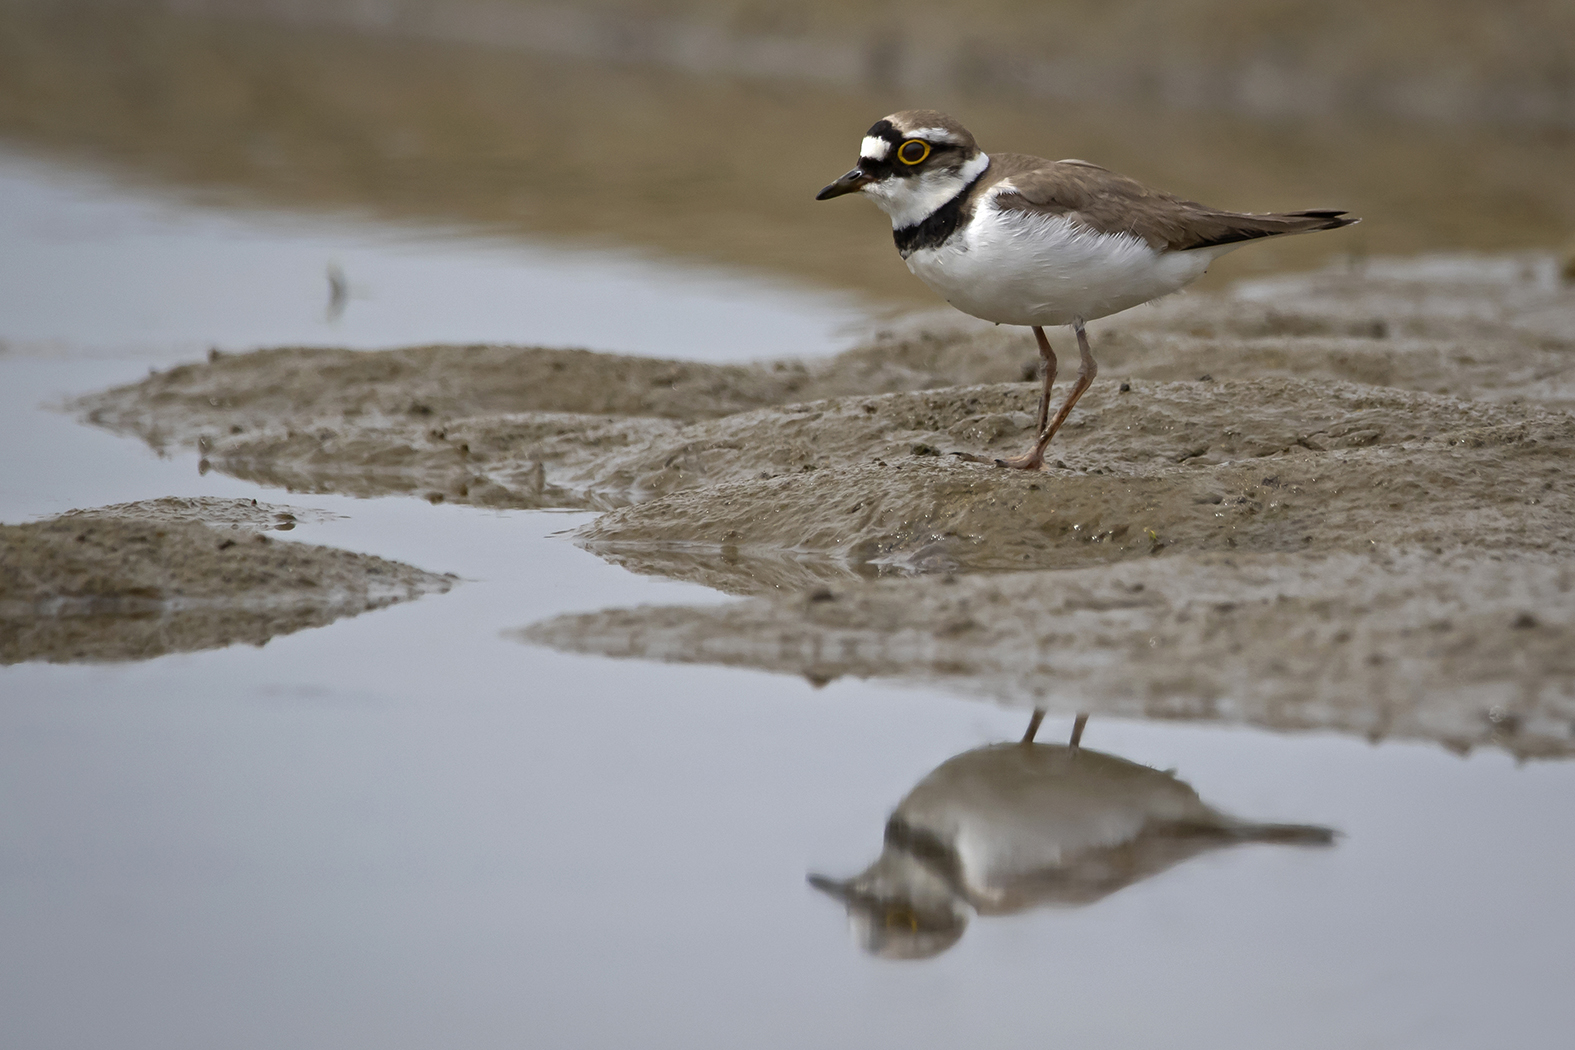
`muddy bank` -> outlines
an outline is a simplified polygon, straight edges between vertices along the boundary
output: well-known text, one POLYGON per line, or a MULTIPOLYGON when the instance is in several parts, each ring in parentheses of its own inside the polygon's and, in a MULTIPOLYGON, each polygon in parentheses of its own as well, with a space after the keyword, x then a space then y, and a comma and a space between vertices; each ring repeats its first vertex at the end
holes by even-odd
POLYGON ((216 648, 242 642, 262 646, 268 639, 451 587, 455 579, 375 557, 324 547, 273 540, 266 532, 294 528, 299 512, 250 500, 160 499, 73 512, 43 522, 0 526, 0 663, 138 660, 169 653, 216 648))
POLYGON ((337 516, 325 511, 281 506, 248 499, 213 497, 165 497, 88 509, 73 510, 60 515, 58 520, 68 522, 92 520, 115 521, 159 526, 199 524, 221 529, 259 533, 270 531, 289 532, 301 523, 315 523, 332 520, 337 516))
POLYGON ((825 362, 717 365, 535 347, 431 346, 372 353, 327 349, 287 348, 229 355, 152 374, 140 382, 78 400, 69 407, 90 423, 139 437, 155 448, 196 447, 210 468, 278 487, 357 494, 411 493, 490 506, 613 506, 673 489, 672 482, 642 481, 695 441, 731 440, 723 429, 683 426, 759 408, 860 393, 917 390, 963 383, 1022 378, 1027 358, 1024 347, 1005 347, 983 338, 975 326, 916 328, 825 362))
MULTIPOLYGON (((1132 384, 1090 396, 1048 471, 1036 474, 1005 471, 944 454, 954 448, 989 456, 1017 450, 1024 437, 1014 420, 1032 409, 1032 392, 1019 387, 967 388, 877 399, 861 405, 834 403, 820 419, 835 412, 903 428, 865 442, 862 456, 827 448, 797 469, 694 487, 609 513, 582 528, 579 535, 593 549, 619 552, 622 563, 667 575, 666 552, 688 557, 705 547, 745 558, 755 551, 787 551, 856 563, 894 564, 913 571, 1066 568, 1169 552, 1418 549, 1570 553, 1575 550, 1575 490, 1568 472, 1575 459, 1575 422, 1567 414, 1350 385, 1265 380, 1235 383, 1132 384)), ((720 564, 708 582, 727 590, 745 590, 745 580, 729 586, 720 564)))
MULTIPOLYGON (((1497 260, 1439 259, 1369 265, 1364 272, 1331 271, 1245 286, 1231 296, 1184 296, 1126 315, 1095 333, 1102 374, 1052 448, 1051 470, 1032 477, 969 463, 952 452, 989 459, 1025 446, 1037 397, 1033 384, 958 387, 762 410, 691 426, 652 446, 641 476, 626 457, 604 459, 605 475, 644 478, 638 501, 583 528, 582 541, 633 569, 694 579, 739 593, 853 572, 1066 568, 1166 552, 1239 551, 1467 550, 1569 554, 1572 536, 1570 376, 1575 373, 1575 298, 1548 257, 1497 260), (816 559, 845 565, 798 572, 816 559), (1187 379, 1146 382, 1142 373, 1187 379), (648 483, 661 465, 666 486, 648 483)), ((978 361, 1005 360, 1008 334, 962 326, 937 339, 951 354, 966 345, 978 361)), ((887 341, 899 355, 906 342, 895 333, 887 341)))
MULTIPOLYGON (((951 313, 919 315, 875 333, 869 344, 823 361, 724 366, 526 347, 423 347, 375 353, 299 348, 214 356, 75 403, 84 420, 162 447, 196 446, 210 468, 285 489, 365 494, 402 493, 498 507, 615 507, 716 483, 897 458, 928 449, 997 455, 1027 442, 1034 418, 1036 355, 1024 330, 992 327, 951 313), (1004 382, 1016 387, 896 398, 878 396, 1004 382)), ((1381 428, 1393 444, 1394 421, 1420 410, 1436 430, 1529 420, 1516 401, 1563 409, 1575 402, 1575 303, 1550 254, 1501 259, 1442 258, 1327 271, 1241 287, 1235 293, 1180 296, 1099 324, 1093 334, 1102 374, 1054 451, 1069 466, 1110 471, 1114 462, 1194 460, 1193 466, 1281 450, 1310 437, 1325 450, 1359 440, 1365 426, 1328 431, 1351 401, 1346 382, 1505 404, 1507 416, 1478 405, 1446 420, 1426 401, 1394 402, 1381 428), (1231 385, 1254 378, 1304 381, 1279 387, 1272 410, 1253 406, 1259 388, 1231 385), (1106 455, 1111 430, 1132 425, 1130 451, 1106 455), (1229 434, 1238 409, 1255 414, 1229 434)))
POLYGON ((839 586, 705 607, 644 607, 556 617, 520 632, 521 640, 569 651, 671 662, 716 664, 802 675, 818 685, 845 675, 931 685, 1008 704, 1127 717, 1197 720, 1284 730, 1334 730, 1368 737, 1430 740, 1460 751, 1491 744, 1525 757, 1575 755, 1575 569, 1568 559, 1536 556, 1513 560, 1482 554, 1449 556, 1362 554, 1189 555, 1067 571, 916 578, 839 586))
POLYGON ((1100 361, 1116 374, 1156 379, 1278 375, 1341 380, 1477 399, 1531 401, 1550 407, 1575 408, 1575 282, 1567 275, 1568 261, 1552 254, 1512 256, 1435 256, 1404 260, 1382 260, 1238 284, 1229 295, 1182 295, 1116 317, 1101 330, 1100 361))
MULTIPOLYGON (((612 656, 730 665, 802 675, 819 684, 844 674, 935 686, 1008 704, 1133 717, 1182 719, 1434 741, 1459 752, 1491 744, 1523 757, 1575 754, 1575 434, 1567 376, 1575 358, 1575 299, 1545 262, 1444 259, 1312 275, 1240 288, 1233 298, 1182 297, 1100 329, 1095 351, 1111 363, 1052 448, 1053 467, 1036 476, 1003 472, 946 453, 994 454, 1019 447, 1036 392, 1030 384, 990 384, 760 410, 702 424, 731 430, 735 461, 785 447, 788 422, 806 418, 819 454, 663 494, 604 515, 580 531, 585 545, 627 567, 763 597, 720 607, 610 610, 548 620, 521 633, 531 643, 612 656)), ((725 444, 687 446, 689 472, 716 478, 725 444)))
POLYGON ((1047 470, 1029 475, 987 465, 1030 441, 1038 392, 1027 333, 926 313, 874 333, 868 344, 826 361, 722 367, 535 348, 431 347, 376 353, 291 349, 211 358, 76 403, 86 420, 161 446, 195 445, 208 467, 282 487, 370 494, 398 492, 500 507, 596 507, 609 511, 579 530, 579 543, 626 567, 762 598, 723 608, 612 610, 545 622, 525 637, 567 650, 783 670, 821 681, 844 674, 930 683, 1012 704, 1436 740, 1458 750, 1493 743, 1525 756, 1575 753, 1575 598, 1575 415, 1575 296, 1552 255, 1381 261, 1176 298, 1116 318, 1093 331, 1102 374, 1056 441, 1047 470))

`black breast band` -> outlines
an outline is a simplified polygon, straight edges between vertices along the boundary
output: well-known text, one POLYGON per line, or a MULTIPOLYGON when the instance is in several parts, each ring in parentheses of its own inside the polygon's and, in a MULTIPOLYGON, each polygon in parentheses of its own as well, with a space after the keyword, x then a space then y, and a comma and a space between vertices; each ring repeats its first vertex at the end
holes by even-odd
POLYGON ((974 187, 986 172, 982 171, 953 197, 919 223, 893 230, 895 245, 904 259, 917 250, 938 247, 952 236, 962 222, 964 205, 974 187))

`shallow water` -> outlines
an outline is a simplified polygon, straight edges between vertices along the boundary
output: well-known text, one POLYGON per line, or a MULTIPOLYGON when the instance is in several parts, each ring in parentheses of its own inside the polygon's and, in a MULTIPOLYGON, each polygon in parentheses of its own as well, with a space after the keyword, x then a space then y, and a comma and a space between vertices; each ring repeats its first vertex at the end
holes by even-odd
POLYGON ((869 307, 846 295, 736 277, 714 267, 680 266, 627 251, 548 248, 450 226, 378 223, 349 216, 311 216, 259 208, 203 208, 177 195, 118 187, 111 178, 0 148, 0 346, 25 355, 90 353, 161 362, 194 357, 211 347, 238 351, 266 345, 327 345, 370 348, 438 342, 576 345, 669 357, 717 360, 781 357, 840 349, 850 343, 869 307))
MULTIPOLYGON (((1248 844, 1195 858, 1088 906, 974 919, 955 946, 925 963, 871 959, 849 940, 842 908, 805 884, 807 872, 851 876, 879 854, 886 815, 919 779, 956 753, 1021 735, 1025 714, 916 689, 840 680, 825 686, 747 671, 600 660, 520 645, 517 627, 575 609, 722 600, 702 587, 631 575, 560 537, 589 517, 279 493, 198 469, 193 453, 162 457, 40 406, 128 379, 205 349, 303 341, 361 346, 458 339, 558 342, 720 360, 742 357, 729 308, 784 341, 746 346, 747 354, 830 349, 858 310, 845 299, 715 272, 347 218, 198 207, 10 154, 0 167, 0 341, 0 520, 18 521, 79 507, 167 495, 251 496, 332 513, 289 534, 463 576, 455 590, 268 643, 121 665, 21 665, 0 669, 0 1009, 15 1046, 841 1046, 1040 1045, 1048 1038, 1097 1045, 1443 1048, 1563 1046, 1575 1014, 1564 988, 1572 965, 1575 764, 1516 762, 1493 750, 1461 758, 1433 746, 1109 720, 1090 723, 1083 746, 1171 770, 1219 809, 1245 818, 1325 824, 1340 834, 1326 850, 1248 844), (327 264, 342 266, 352 294, 338 322, 327 319, 327 264), (618 304, 604 309, 574 298, 589 284, 618 304), (554 311, 518 308, 527 293, 554 311)), ((1040 739, 1059 740, 1070 727, 1050 721, 1040 739)))

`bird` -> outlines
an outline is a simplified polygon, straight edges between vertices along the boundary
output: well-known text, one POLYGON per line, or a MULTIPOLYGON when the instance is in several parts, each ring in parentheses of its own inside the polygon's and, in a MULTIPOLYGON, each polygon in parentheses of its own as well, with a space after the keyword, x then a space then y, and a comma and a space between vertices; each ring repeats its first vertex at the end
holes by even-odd
POLYGON ((1046 449, 1098 372, 1084 324, 1180 290, 1203 274, 1215 259, 1253 240, 1344 227, 1360 221, 1343 210, 1317 210, 1264 214, 1223 211, 1151 189, 1137 181, 1081 159, 1049 160, 1017 153, 985 154, 965 127, 944 112, 919 109, 897 112, 876 122, 862 139, 857 166, 819 191, 817 201, 860 192, 890 216, 896 247, 910 270, 954 307, 990 322, 1031 327, 1045 368, 1035 445, 1025 454, 994 460, 999 467, 1042 470, 1046 449), (1048 412, 1058 362, 1043 328, 1072 326, 1081 356, 1078 378, 1052 420, 1048 412))
POLYGON ((1229 816, 1204 803, 1194 788, 1169 773, 1080 745, 1084 718, 1079 717, 1069 745, 1033 743, 1040 714, 1020 742, 993 744, 956 755, 926 775, 899 803, 886 823, 882 854, 861 873, 845 881, 811 873, 809 884, 843 903, 864 950, 886 958, 917 959, 939 955, 961 939, 971 914, 1006 915, 1041 906, 1083 907, 1204 852, 1250 842, 1325 847, 1335 839, 1332 829, 1311 825, 1254 823, 1229 816))

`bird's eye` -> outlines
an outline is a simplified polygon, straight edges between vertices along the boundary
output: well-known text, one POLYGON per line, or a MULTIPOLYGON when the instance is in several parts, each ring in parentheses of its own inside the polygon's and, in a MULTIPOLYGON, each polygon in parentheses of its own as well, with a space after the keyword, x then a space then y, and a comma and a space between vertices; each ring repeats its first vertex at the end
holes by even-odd
POLYGON ((896 153, 901 162, 909 166, 916 165, 926 159, 931 151, 931 146, 926 141, 918 139, 911 139, 903 142, 896 153))

